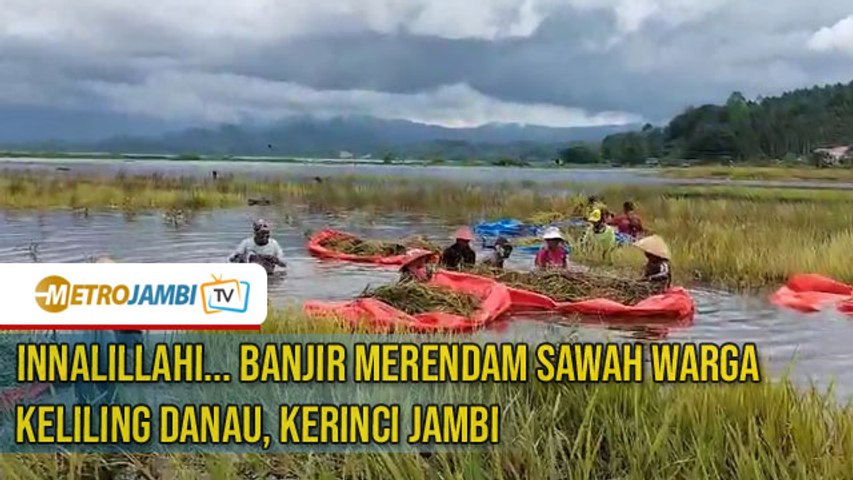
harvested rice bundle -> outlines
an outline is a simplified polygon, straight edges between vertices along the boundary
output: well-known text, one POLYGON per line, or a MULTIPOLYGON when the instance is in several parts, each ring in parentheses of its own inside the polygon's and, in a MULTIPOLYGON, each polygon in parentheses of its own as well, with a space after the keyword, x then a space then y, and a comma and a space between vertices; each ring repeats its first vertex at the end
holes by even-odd
POLYGON ((540 237, 525 237, 519 238, 514 240, 513 243, 517 246, 521 247, 522 246, 529 246, 538 245, 544 242, 540 237))
POLYGON ((545 295, 559 302, 574 302, 597 298, 607 298, 628 305, 633 305, 653 295, 660 293, 655 286, 647 282, 592 274, 586 272, 568 271, 528 272, 502 271, 482 268, 475 273, 492 278, 511 287, 531 291, 545 295))
POLYGON ((428 250, 434 252, 439 252, 442 250, 438 246, 430 242, 422 236, 418 235, 414 235, 403 239, 401 242, 407 249, 423 249, 428 250))
POLYGON ((388 256, 401 255, 411 248, 424 248, 437 252, 437 248, 421 237, 413 237, 406 239, 399 243, 379 240, 363 240, 355 237, 335 236, 323 242, 322 246, 332 250, 344 253, 361 256, 388 256))
POLYGON ((479 307, 480 301, 472 296, 441 287, 428 286, 415 282, 403 282, 395 284, 382 286, 371 289, 369 287, 363 291, 360 298, 370 297, 375 298, 411 315, 436 311, 461 315, 467 317, 471 316, 479 307))
POLYGON ((558 212, 541 212, 541 211, 533 214, 526 219, 526 223, 533 225, 548 225, 555 222, 567 219, 568 215, 564 213, 558 212))

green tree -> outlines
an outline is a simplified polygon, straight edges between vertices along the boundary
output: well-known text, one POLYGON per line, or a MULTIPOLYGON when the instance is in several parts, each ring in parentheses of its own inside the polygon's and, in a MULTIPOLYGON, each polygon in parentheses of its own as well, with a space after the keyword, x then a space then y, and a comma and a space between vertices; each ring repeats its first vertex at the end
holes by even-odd
POLYGON ((563 164, 591 164, 600 163, 602 159, 598 151, 585 144, 579 143, 575 143, 560 151, 559 154, 563 164))

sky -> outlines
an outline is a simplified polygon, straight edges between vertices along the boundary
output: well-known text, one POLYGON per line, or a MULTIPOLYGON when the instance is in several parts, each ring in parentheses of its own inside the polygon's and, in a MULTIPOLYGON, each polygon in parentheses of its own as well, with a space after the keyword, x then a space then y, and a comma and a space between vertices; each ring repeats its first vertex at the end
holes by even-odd
POLYGON ((565 127, 665 122, 688 106, 723 102, 733 90, 752 98, 818 84, 853 81, 853 0, 453 0, 149 0, 142 2, 106 0, 0 0, 0 116, 40 112, 41 117, 72 118, 76 115, 102 115, 167 124, 263 123, 303 114, 322 116, 357 114, 457 127, 499 122, 565 127))

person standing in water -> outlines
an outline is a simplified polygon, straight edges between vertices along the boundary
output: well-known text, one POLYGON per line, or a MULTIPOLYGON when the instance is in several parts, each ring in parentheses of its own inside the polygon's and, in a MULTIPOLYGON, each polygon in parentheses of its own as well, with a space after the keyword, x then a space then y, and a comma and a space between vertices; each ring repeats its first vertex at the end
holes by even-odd
POLYGON ((271 228, 268 222, 260 218, 253 223, 254 236, 243 240, 227 260, 232 263, 257 263, 264 267, 268 274, 272 274, 277 266, 284 268, 286 265, 283 252, 277 241, 271 238, 271 228))
POLYGON ((568 254, 565 245, 565 240, 561 233, 557 227, 548 227, 543 234, 543 238, 546 243, 537 253, 535 259, 535 267, 540 270, 559 269, 565 269, 568 265, 568 254))
POLYGON ((455 238, 455 243, 444 250, 441 256, 441 263, 447 270, 459 270, 465 268, 470 268, 474 266, 476 261, 476 254, 469 244, 473 239, 473 233, 469 227, 463 226, 456 231, 455 238))
POLYGON ((494 245, 494 250, 483 262, 483 264, 497 269, 503 269, 505 260, 508 259, 512 252, 513 247, 505 237, 498 237, 494 245))

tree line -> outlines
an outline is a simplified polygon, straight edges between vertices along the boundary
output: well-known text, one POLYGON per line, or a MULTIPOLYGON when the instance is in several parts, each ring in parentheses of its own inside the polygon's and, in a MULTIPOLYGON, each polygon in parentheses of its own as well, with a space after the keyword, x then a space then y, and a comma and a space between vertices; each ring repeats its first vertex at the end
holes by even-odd
POLYGON ((704 105, 697 108, 689 107, 663 127, 657 127, 647 124, 639 131, 613 134, 605 137, 598 148, 586 144, 574 143, 560 152, 561 160, 566 163, 595 163, 604 161, 629 165, 645 163, 649 158, 670 159, 686 159, 743 162, 748 160, 793 159, 811 156, 815 149, 853 144, 853 82, 846 84, 829 85, 791 91, 779 96, 748 100, 739 92, 732 93, 724 105, 704 105))

